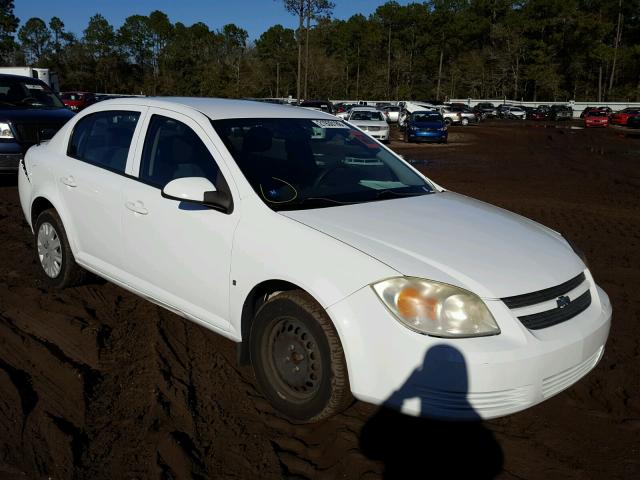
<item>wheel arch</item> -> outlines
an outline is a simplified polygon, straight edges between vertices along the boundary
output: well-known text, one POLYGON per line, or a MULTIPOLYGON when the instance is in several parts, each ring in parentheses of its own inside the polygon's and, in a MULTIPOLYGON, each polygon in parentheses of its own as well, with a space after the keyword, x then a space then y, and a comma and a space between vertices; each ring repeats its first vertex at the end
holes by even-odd
MULTIPOLYGON (((299 290, 309 294, 318 304, 322 304, 313 293, 302 287, 292 282, 280 279, 269 279, 259 283, 252 288, 246 296, 242 306, 241 319, 241 340, 237 345, 237 360, 239 365, 247 365, 250 363, 249 346, 249 339, 252 323, 260 307, 274 295, 284 291, 299 290)), ((338 327, 334 324, 337 332, 338 327)))
POLYGON ((39 214, 48 209, 54 209, 60 217, 63 224, 72 253, 75 255, 77 250, 76 251, 75 233, 70 222, 68 221, 67 212, 63 209, 59 208, 59 204, 56 200, 54 195, 48 195, 42 192, 38 192, 33 198, 30 208, 29 217, 31 224, 32 231, 35 233, 35 223, 39 214))

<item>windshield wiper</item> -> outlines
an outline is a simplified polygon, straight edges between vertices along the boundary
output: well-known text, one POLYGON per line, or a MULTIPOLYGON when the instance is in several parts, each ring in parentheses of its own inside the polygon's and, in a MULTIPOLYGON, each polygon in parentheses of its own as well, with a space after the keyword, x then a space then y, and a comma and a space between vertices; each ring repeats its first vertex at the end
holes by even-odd
POLYGON ((323 207, 329 207, 353 204, 359 202, 345 202, 325 197, 309 197, 301 199, 297 202, 289 203, 284 203, 277 205, 277 210, 296 210, 309 209, 323 207))
POLYGON ((395 198, 408 197, 424 195, 432 192, 427 191, 417 192, 409 192, 405 193, 392 190, 388 189, 384 189, 377 192, 375 199, 376 200, 395 198))

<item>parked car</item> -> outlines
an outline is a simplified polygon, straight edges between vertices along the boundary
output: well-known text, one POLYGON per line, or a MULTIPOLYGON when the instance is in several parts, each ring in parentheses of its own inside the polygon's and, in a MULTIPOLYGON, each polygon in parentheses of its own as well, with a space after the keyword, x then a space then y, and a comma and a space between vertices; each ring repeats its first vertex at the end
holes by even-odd
POLYGON ((442 116, 447 125, 460 124, 462 116, 460 112, 454 110, 447 106, 443 106, 438 108, 437 110, 442 116))
POLYGON ((630 117, 627 121, 627 127, 632 128, 640 128, 640 114, 630 117))
POLYGON ((430 110, 425 111, 417 111, 410 114, 405 131, 404 138, 407 143, 424 141, 429 142, 447 143, 448 135, 448 129, 445 121, 441 114, 436 111, 430 110))
POLYGON ((512 106, 513 105, 507 104, 502 104, 497 107, 497 117, 500 118, 505 118, 505 112, 509 110, 512 106))
POLYGON ((571 120, 573 117, 573 111, 570 106, 564 105, 552 105, 549 110, 548 114, 550 119, 556 121, 567 120, 571 120))
POLYGON ((19 163, 26 151, 33 145, 50 138, 75 114, 67 109, 60 99, 50 88, 47 84, 37 79, 21 76, 0 74, 0 172, 15 172, 18 168, 19 163))
POLYGON ((493 103, 485 102, 480 102, 474 106, 472 110, 476 113, 479 113, 482 119, 497 117, 497 110, 493 103))
POLYGON ((400 107, 396 106, 390 106, 382 108, 383 113, 389 123, 397 123, 399 118, 400 111, 400 107))
POLYGON ((632 117, 640 114, 640 108, 635 107, 629 107, 631 108, 626 108, 618 112, 611 114, 609 118, 611 124, 618 125, 627 125, 628 120, 632 117))
POLYGON ((585 115, 584 120, 584 127, 609 127, 609 117, 607 112, 603 110, 591 110, 585 115))
POLYGON ((502 114, 502 118, 511 119, 517 119, 522 120, 526 119, 526 111, 522 107, 514 106, 510 106, 507 108, 503 109, 502 114))
POLYGON ((546 120, 550 117, 549 116, 545 111, 536 109, 531 112, 531 113, 527 115, 527 119, 528 118, 535 121, 541 121, 546 120))
POLYGON ((612 113, 612 109, 609 107, 593 107, 587 106, 580 115, 580 118, 585 118, 585 117, 589 112, 594 111, 602 111, 609 115, 612 113))
POLYGON ((422 416, 455 419, 495 418, 526 409, 566 389, 588 373, 601 359, 609 332, 612 308, 605 292, 598 287, 581 254, 560 233, 517 215, 441 188, 388 149, 345 122, 319 112, 264 103, 212 99, 140 98, 97 103, 77 115, 49 142, 29 149, 18 182, 21 207, 34 235, 35 260, 46 284, 55 289, 80 283, 87 270, 238 343, 238 359, 253 366, 259 387, 276 409, 295 421, 319 421, 347 407, 355 398, 422 416))
POLYGON ((327 100, 307 100, 300 103, 300 107, 314 108, 327 113, 331 114, 335 114, 335 111, 331 102, 327 100))
POLYGON ((72 111, 76 112, 80 111, 98 101, 96 97, 93 93, 87 92, 62 92, 60 96, 64 104, 72 111))
POLYGON ((348 122, 358 127, 372 137, 381 141, 386 142, 390 140, 389 131, 389 126, 382 112, 372 107, 354 107, 347 118, 348 122))
POLYGON ((479 123, 480 119, 480 114, 477 114, 469 108, 465 106, 451 106, 443 108, 446 111, 457 113, 458 115, 457 121, 454 120, 453 123, 458 123, 464 126, 471 124, 475 124, 479 123))

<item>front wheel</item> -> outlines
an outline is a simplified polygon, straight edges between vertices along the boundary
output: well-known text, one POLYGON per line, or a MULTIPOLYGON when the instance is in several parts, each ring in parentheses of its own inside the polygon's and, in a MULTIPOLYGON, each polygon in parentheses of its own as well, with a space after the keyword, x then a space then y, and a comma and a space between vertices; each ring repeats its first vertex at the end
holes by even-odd
POLYGON ((268 301, 259 309, 251 329, 250 340, 251 360, 259 386, 273 407, 285 416, 295 421, 316 422, 336 414, 351 404, 353 400, 349 386, 345 356, 335 328, 324 310, 311 296, 301 291, 289 291, 278 294, 268 301))
POLYGON ((464 117, 461 120, 461 121, 462 126, 466 126, 470 123, 469 122, 468 118, 464 117))

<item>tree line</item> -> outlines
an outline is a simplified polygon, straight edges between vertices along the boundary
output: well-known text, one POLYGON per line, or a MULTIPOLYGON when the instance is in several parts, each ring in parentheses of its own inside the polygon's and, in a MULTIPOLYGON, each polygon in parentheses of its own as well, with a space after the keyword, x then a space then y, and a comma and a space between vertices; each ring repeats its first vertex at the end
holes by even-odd
POLYGON ((13 11, 13 0, 0 0, 0 62, 4 65, 26 65, 53 68, 59 75, 62 89, 134 94, 236 97, 366 98, 385 99, 505 98, 539 101, 590 100, 640 100, 640 0, 432 0, 402 5, 390 0, 368 16, 357 14, 345 20, 331 18, 333 3, 326 0, 282 0, 283 9, 298 19, 296 30, 275 24, 251 42, 244 28, 230 23, 216 30, 201 21, 192 25, 174 22, 162 11, 130 16, 118 27, 99 14, 90 17, 81 36, 67 31, 61 18, 53 17, 48 23, 37 17, 27 19, 21 26, 13 11))

